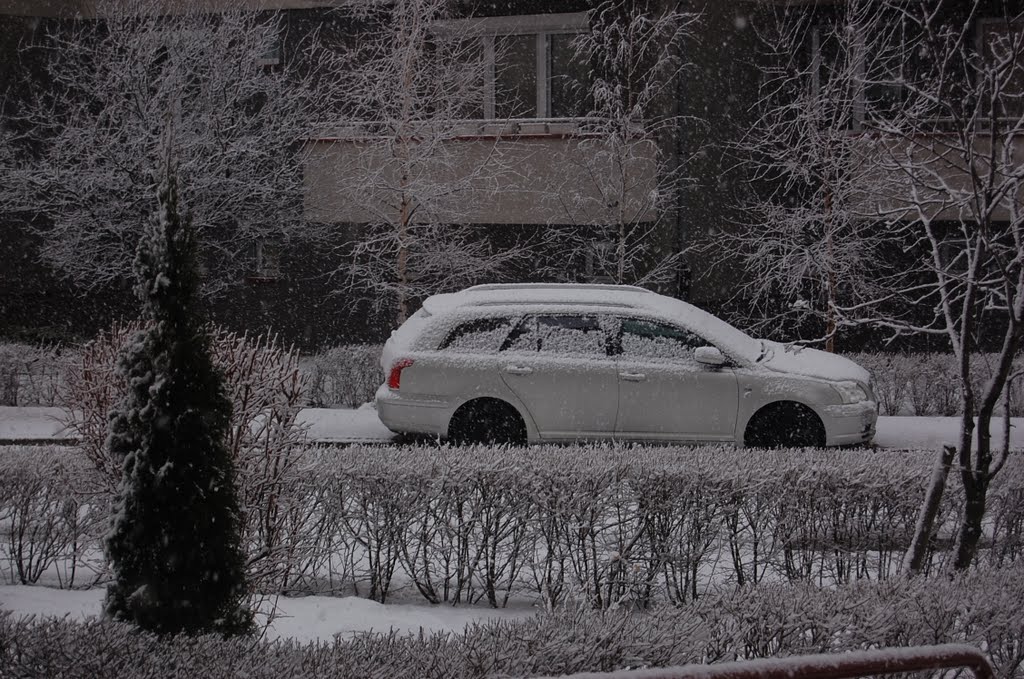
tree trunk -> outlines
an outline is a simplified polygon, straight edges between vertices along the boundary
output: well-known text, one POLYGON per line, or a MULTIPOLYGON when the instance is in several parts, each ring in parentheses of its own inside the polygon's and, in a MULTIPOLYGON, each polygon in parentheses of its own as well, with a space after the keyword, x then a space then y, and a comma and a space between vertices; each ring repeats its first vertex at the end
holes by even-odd
MULTIPOLYGON (((397 325, 401 325, 409 317, 408 282, 408 261, 409 257, 408 244, 409 201, 403 194, 401 204, 398 228, 398 250, 396 263, 397 283, 397 325)), ((406 180, 403 176, 403 185, 406 180)))
MULTIPOLYGON (((991 432, 991 418, 998 404, 1000 395, 1006 390, 1009 399, 1009 381, 1013 366, 1013 358, 1020 348, 1020 331, 1015 328, 1005 339, 1000 354, 998 364, 981 400, 977 420, 977 444, 974 457, 961 457, 961 473, 966 501, 957 537, 953 569, 959 571, 968 569, 975 558, 983 533, 982 523, 987 503, 987 492, 993 476, 1000 470, 1001 462, 993 468, 991 432)), ((965 409, 964 424, 973 423, 970 409, 965 409)), ((1009 441, 1007 437, 1003 454, 1007 455, 1009 451, 1009 441)), ((974 406, 972 402, 964 405, 974 406)))
POLYGON ((956 451, 955 447, 946 445, 940 450, 936 462, 917 521, 914 534, 903 561, 903 572, 907 577, 917 575, 922 571, 941 502, 949 472, 956 451))
POLYGON ((826 327, 826 336, 825 351, 835 354, 836 346, 835 340, 836 326, 835 304, 836 278, 833 265, 832 216, 832 191, 828 188, 824 200, 826 227, 826 246, 828 255, 826 327))
POLYGON ((968 569, 975 557, 982 534, 982 522, 985 513, 987 490, 989 482, 984 476, 976 479, 969 488, 965 487, 966 501, 957 537, 953 570, 960 571, 968 569))
MULTIPOLYGON (((976 554, 982 534, 982 523, 985 513, 988 486, 990 482, 991 450, 991 441, 990 428, 992 412, 996 401, 991 390, 998 389, 997 393, 1002 390, 1002 385, 991 386, 982 401, 976 428, 978 433, 973 468, 970 463, 972 458, 961 459, 961 474, 965 497, 965 503, 957 536, 953 569, 960 572, 969 568, 976 554)), ((965 419, 970 418, 970 414, 965 414, 965 419)), ((998 375, 993 379, 998 380, 998 375)))

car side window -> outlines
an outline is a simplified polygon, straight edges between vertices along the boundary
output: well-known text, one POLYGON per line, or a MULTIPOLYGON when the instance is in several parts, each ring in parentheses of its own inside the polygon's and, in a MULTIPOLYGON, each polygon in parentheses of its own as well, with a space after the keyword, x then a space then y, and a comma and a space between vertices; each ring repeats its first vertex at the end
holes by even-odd
POLYGON ((491 353, 496 352, 509 333, 512 327, 512 319, 505 317, 477 319, 460 324, 453 329, 439 346, 439 350, 445 350, 458 352, 491 353))
POLYGON ((502 348, 503 351, 531 351, 569 355, 607 355, 606 334, 598 316, 591 315, 550 314, 526 317, 509 336, 502 348))
POLYGON ((694 352, 696 348, 709 345, 709 343, 693 333, 678 327, 663 323, 641 319, 624 318, 620 320, 621 334, 620 346, 622 355, 627 358, 665 360, 684 362, 692 362, 695 366, 694 352))

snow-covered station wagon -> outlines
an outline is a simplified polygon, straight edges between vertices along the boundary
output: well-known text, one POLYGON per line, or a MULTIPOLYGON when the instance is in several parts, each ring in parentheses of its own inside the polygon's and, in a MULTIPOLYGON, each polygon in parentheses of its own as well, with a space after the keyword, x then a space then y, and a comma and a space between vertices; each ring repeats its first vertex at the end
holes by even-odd
POLYGON ((868 444, 876 431, 877 408, 868 371, 848 359, 825 352, 754 339, 720 319, 685 302, 631 286, 565 284, 478 285, 457 293, 434 295, 388 339, 381 358, 386 380, 375 396, 380 420, 394 432, 440 436, 456 442, 526 442, 607 439, 642 441, 729 442, 751 446, 827 446, 868 444))

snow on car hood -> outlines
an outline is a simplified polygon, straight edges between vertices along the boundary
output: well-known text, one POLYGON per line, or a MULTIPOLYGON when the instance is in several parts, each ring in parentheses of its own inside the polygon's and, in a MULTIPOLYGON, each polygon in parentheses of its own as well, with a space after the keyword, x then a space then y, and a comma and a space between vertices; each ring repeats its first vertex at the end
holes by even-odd
POLYGON ((835 381, 854 380, 867 385, 871 379, 868 371, 853 361, 838 355, 819 350, 785 345, 763 339, 767 352, 759 364, 769 369, 779 372, 835 381))

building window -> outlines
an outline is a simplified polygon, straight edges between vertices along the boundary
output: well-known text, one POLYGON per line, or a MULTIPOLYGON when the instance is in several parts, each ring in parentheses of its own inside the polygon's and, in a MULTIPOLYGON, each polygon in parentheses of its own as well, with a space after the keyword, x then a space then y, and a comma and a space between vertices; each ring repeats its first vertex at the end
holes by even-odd
MULTIPOLYGON (((911 89, 908 85, 925 79, 935 66, 918 33, 905 17, 896 16, 881 35, 867 34, 862 26, 823 24, 812 27, 809 34, 811 91, 814 103, 831 124, 859 131, 865 122, 885 119, 898 113, 907 102, 911 89)), ((984 18, 978 22, 976 31, 977 71, 975 86, 985 96, 995 96, 999 117, 1017 119, 1024 115, 1024 21, 1001 18, 984 18)), ((928 111, 918 110, 918 114, 935 119, 948 115, 942 102, 934 102, 928 111)), ((915 107, 927 104, 922 98, 917 98, 915 107)))
POLYGON ((615 278, 612 274, 617 270, 617 244, 610 240, 595 240, 590 243, 587 249, 584 269, 586 280, 591 283, 616 283, 615 278))
POLYGON ((538 117, 538 82, 541 78, 537 68, 538 38, 529 34, 495 37, 494 63, 487 69, 493 74, 494 86, 494 105, 495 117, 500 119, 513 118, 531 118, 538 117))
MULTIPOLYGON (((841 22, 827 23, 812 27, 809 40, 811 52, 810 71, 814 100, 829 124, 845 129, 861 130, 866 123, 891 118, 903 109, 910 93, 908 84, 918 82, 927 71, 928 58, 912 25, 905 16, 893 16, 888 19, 884 31, 878 31, 863 23, 846 24, 841 22)), ((940 115, 938 109, 930 115, 940 115)))
POLYGON ((592 107, 590 92, 592 82, 590 65, 579 58, 574 42, 578 34, 551 34, 547 37, 549 53, 548 57, 550 65, 548 72, 550 115, 556 118, 584 117, 592 107))
POLYGON ((996 96, 999 115, 1006 118, 1018 118, 1024 115, 1024 21, 1013 21, 1003 18, 981 19, 978 28, 978 45, 984 71, 977 76, 984 81, 977 84, 984 87, 986 92, 996 96))
POLYGON ((573 118, 586 115, 589 109, 590 65, 579 61, 573 40, 588 27, 586 13, 491 17, 445 22, 436 29, 440 33, 478 42, 482 52, 487 80, 483 103, 478 109, 485 119, 573 118))
POLYGON ((281 62, 282 49, 280 39, 275 37, 272 42, 267 43, 264 50, 260 54, 257 59, 257 64, 261 66, 278 66, 281 62))
POLYGON ((269 281, 281 279, 281 246, 279 242, 267 239, 258 239, 255 243, 255 264, 252 278, 258 281, 269 281))
POLYGON ((809 37, 812 105, 823 124, 843 129, 859 130, 864 121, 864 45, 863 36, 856 26, 852 31, 834 22, 812 26, 809 37))

